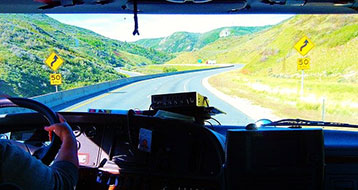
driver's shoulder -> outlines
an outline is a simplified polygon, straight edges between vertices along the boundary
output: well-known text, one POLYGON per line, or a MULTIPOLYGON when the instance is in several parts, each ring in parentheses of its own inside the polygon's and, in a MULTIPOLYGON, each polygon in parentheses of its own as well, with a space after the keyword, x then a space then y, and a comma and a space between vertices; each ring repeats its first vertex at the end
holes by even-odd
POLYGON ((6 139, 0 139, 0 146, 8 144, 10 144, 10 141, 6 139))
POLYGON ((11 147, 11 144, 9 140, 4 139, 0 139, 0 157, 1 159, 1 154, 9 148, 11 147))
POLYGON ((4 151, 15 150, 18 148, 10 142, 12 141, 5 139, 0 139, 0 150, 2 154, 4 151))
POLYGON ((24 160, 31 160, 31 156, 27 154, 19 147, 15 144, 12 143, 17 143, 9 140, 0 139, 0 159, 2 163, 3 166, 5 162, 6 164, 10 163, 14 163, 12 164, 15 165, 24 160))

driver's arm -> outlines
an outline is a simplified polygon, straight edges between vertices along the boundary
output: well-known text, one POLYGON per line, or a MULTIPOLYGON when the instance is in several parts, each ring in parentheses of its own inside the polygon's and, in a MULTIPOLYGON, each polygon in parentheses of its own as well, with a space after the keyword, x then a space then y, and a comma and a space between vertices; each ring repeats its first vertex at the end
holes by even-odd
POLYGON ((77 144, 76 139, 71 128, 60 114, 59 117, 61 123, 55 124, 48 127, 45 127, 45 130, 49 132, 49 133, 51 137, 52 132, 53 132, 60 138, 62 143, 59 151, 55 160, 55 162, 62 161, 67 161, 72 163, 78 168, 77 144))
POLYGON ((62 141, 62 144, 58 154, 54 162, 51 166, 47 166, 24 151, 16 146, 12 145, 8 140, 0 140, 0 183, 4 183, 15 184, 24 190, 41 189, 54 189, 58 190, 73 189, 77 183, 78 177, 78 169, 77 146, 75 138, 70 127, 63 121, 59 124, 55 124, 45 128, 45 130, 54 132, 59 136, 62 141))

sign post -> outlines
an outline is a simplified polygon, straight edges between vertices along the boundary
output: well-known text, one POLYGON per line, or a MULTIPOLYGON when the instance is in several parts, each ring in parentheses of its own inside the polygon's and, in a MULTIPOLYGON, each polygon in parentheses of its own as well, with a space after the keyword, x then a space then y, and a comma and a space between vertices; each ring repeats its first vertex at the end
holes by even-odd
MULTIPOLYGON (((305 36, 299 40, 294 46, 295 49, 303 56, 304 56, 315 46, 307 36, 305 36)), ((297 63, 297 70, 301 70, 301 86, 300 93, 302 97, 304 93, 304 70, 306 70, 310 69, 310 59, 305 57, 301 58, 298 58, 297 63)))
POLYGON ((54 72, 54 74, 50 74, 50 84, 55 86, 56 92, 58 92, 58 85, 61 85, 62 83, 62 78, 61 74, 57 74, 56 72, 60 67, 63 63, 64 62, 62 58, 54 52, 52 52, 48 58, 44 61, 46 65, 50 67, 54 72))
POLYGON ((323 97, 322 100, 322 120, 324 123, 325 117, 325 97, 323 97))
POLYGON ((298 58, 297 65, 297 70, 301 70, 301 89, 300 91, 301 97, 304 93, 304 70, 308 70, 310 67, 310 59, 308 58, 298 58))
POLYGON ((301 81, 301 88, 300 93, 302 97, 304 93, 304 70, 302 70, 301 81))

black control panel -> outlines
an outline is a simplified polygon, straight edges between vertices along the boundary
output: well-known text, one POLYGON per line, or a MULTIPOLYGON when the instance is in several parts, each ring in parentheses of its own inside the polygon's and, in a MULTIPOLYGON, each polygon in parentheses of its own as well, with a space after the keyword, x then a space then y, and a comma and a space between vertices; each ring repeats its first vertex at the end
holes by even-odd
MULTIPOLYGON (((99 152, 87 156, 97 160, 98 171, 96 175, 96 183, 91 186, 103 187, 114 186, 118 189, 154 190, 161 189, 187 189, 214 190, 219 189, 223 186, 224 178, 224 171, 223 165, 225 160, 224 145, 216 136, 218 134, 198 124, 171 119, 162 119, 150 116, 130 114, 124 118, 120 117, 116 118, 123 120, 118 126, 108 123, 102 126, 96 125, 97 133, 89 140, 95 139, 91 150, 99 150, 94 145, 100 145, 99 152), (111 145, 108 149, 106 144, 111 145), (103 139, 98 141, 96 139, 103 139)), ((82 147, 80 150, 84 150, 85 145, 93 144, 78 138, 82 143, 82 147)), ((85 126, 82 131, 93 129, 89 126, 85 126)), ((81 162, 86 158, 81 151, 81 162)), ((85 167, 92 167, 86 163, 80 164, 85 167)), ((84 133, 83 137, 93 133, 84 133)), ((89 186, 89 184, 82 184, 82 187, 89 186)), ((107 123, 114 120, 106 120, 107 123)), ((101 114, 104 118, 106 114, 101 114)))
POLYGON ((252 190, 273 189, 278 190, 297 189, 322 189, 323 185, 324 161, 324 156, 323 133, 321 129, 302 129, 280 128, 262 128, 257 130, 248 130, 244 129, 236 130, 228 130, 227 135, 227 157, 226 168, 228 185, 229 189, 241 189, 252 190))
POLYGON ((178 93, 166 94, 152 95, 151 102, 152 100, 151 107, 154 109, 165 109, 163 110, 170 108, 189 108, 204 107, 209 106, 209 103, 207 98, 196 92, 186 92, 184 93, 178 93))

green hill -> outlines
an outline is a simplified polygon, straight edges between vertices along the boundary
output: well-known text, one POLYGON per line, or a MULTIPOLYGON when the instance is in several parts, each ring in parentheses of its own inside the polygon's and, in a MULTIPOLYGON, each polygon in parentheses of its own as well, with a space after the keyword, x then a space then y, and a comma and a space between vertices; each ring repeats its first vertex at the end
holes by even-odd
POLYGON ((115 79, 123 78, 125 76, 116 72, 112 67, 154 64, 161 64, 172 58, 172 56, 155 50, 141 47, 137 45, 106 38, 91 31, 73 26, 64 24, 45 15, 37 14, 32 15, 28 14, 0 14, 0 94, 7 94, 13 96, 22 96, 29 97, 46 93, 52 92, 55 88, 49 84, 49 74, 53 72, 42 62, 51 54, 52 50, 56 52, 66 61, 59 70, 63 77, 63 84, 60 89, 68 89, 115 79))
POLYGON ((272 26, 254 27, 246 27, 238 26, 234 26, 232 27, 224 27, 220 28, 201 34, 195 47, 196 49, 200 49, 205 46, 221 38, 236 36, 241 36, 254 33, 270 28, 272 26))
POLYGON ((240 36, 253 33, 269 28, 271 26, 257 27, 238 27, 224 27, 220 28, 201 34, 197 33, 183 32, 176 32, 169 36, 164 38, 144 39, 136 41, 135 44, 145 47, 149 48, 153 48, 161 51, 173 53, 180 52, 188 52, 199 49, 221 38, 233 36, 240 36))
POLYGON ((182 63, 196 63, 197 59, 215 59, 219 63, 240 63, 247 64, 244 69, 251 74, 270 75, 293 75, 297 73, 297 58, 301 57, 293 47, 298 40, 305 35, 309 37, 315 46, 307 56, 311 59, 311 69, 306 72, 309 74, 314 74, 334 75, 348 73, 354 70, 358 71, 358 66, 356 63, 358 56, 358 45, 357 41, 358 31, 358 17, 354 15, 299 15, 267 30, 256 33, 250 35, 220 39, 197 51, 181 54, 168 62, 177 64, 182 63))
POLYGON ((145 39, 139 40, 134 43, 136 44, 145 47, 149 48, 153 48, 160 51, 163 51, 172 53, 186 51, 191 51, 194 47, 196 44, 198 40, 200 35, 199 33, 181 32, 176 32, 171 35, 165 38, 145 39))
POLYGON ((212 78, 210 82, 222 91, 229 94, 250 99, 254 103, 273 109, 276 114, 282 117, 298 117, 317 120, 321 120, 322 97, 326 98, 326 119, 331 121, 352 122, 357 123, 358 109, 358 63, 358 15, 298 15, 265 31, 245 36, 219 40, 196 52, 180 55, 169 62, 178 63, 187 57, 193 60, 200 58, 215 59, 223 63, 241 63, 246 64, 242 70, 229 73, 212 78), (316 45, 306 56, 311 60, 310 69, 305 71, 304 93, 300 91, 300 85, 301 71, 297 71, 297 59, 303 57, 292 47, 305 35, 316 45))
POLYGON ((299 15, 282 24, 275 27, 268 31, 264 32, 260 35, 245 38, 238 40, 242 43, 241 47, 235 47, 233 53, 238 57, 237 62, 241 62, 248 63, 245 68, 249 72, 262 75, 295 75, 297 72, 297 58, 301 57, 293 47, 297 41, 305 35, 316 45, 307 56, 311 59, 311 69, 306 72, 309 75, 319 77, 320 75, 327 77, 342 76, 353 71, 358 71, 358 65, 355 63, 358 58, 358 17, 355 15, 332 15, 328 16, 322 15, 299 15), (245 50, 250 53, 242 52, 245 50))

